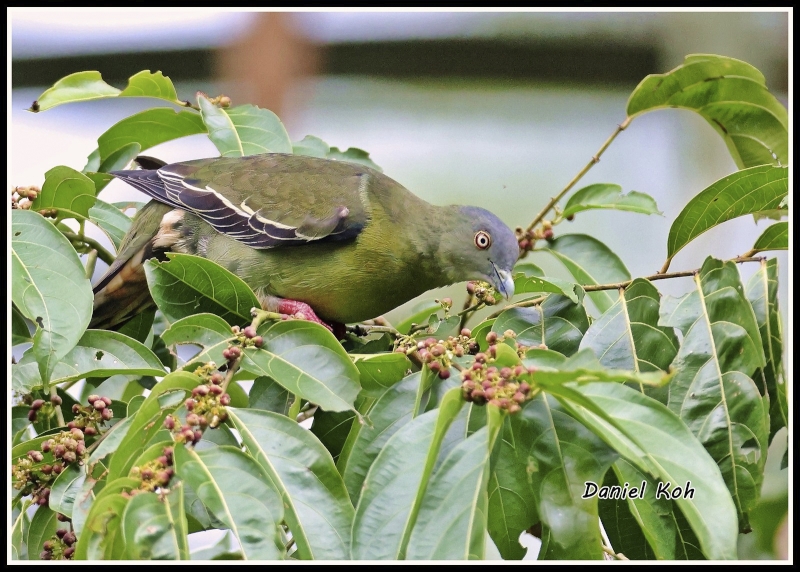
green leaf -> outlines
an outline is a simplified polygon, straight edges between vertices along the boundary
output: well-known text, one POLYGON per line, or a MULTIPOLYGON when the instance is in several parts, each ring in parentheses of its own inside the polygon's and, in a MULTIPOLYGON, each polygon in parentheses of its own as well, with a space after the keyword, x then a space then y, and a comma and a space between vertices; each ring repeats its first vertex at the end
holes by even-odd
POLYGON ((539 559, 602 559, 601 540, 598 516, 597 498, 582 498, 588 482, 601 483, 605 473, 616 458, 616 454, 590 431, 563 411, 553 399, 542 394, 525 407, 519 419, 511 419, 517 434, 529 433, 530 448, 527 452, 539 485, 534 491, 542 524, 549 532, 549 540, 539 555, 539 559))
POLYGON ((31 210, 38 211, 45 209, 57 209, 59 220, 66 218, 75 218, 81 220, 88 218, 89 211, 96 201, 95 183, 85 175, 69 167, 63 166, 56 166, 45 173, 45 180, 41 191, 31 205, 31 210))
POLYGON ((390 387, 394 385, 406 376, 412 369, 412 365, 408 358, 405 354, 393 352, 394 353, 368 354, 350 354, 360 374, 360 382, 362 389, 362 395, 369 397, 379 397, 390 387))
POLYGON ((454 388, 445 395, 439 408, 420 415, 403 427, 389 439, 374 461, 366 478, 357 507, 353 527, 352 558, 362 560, 396 560, 404 558, 409 539, 416 522, 418 513, 445 434, 464 404, 460 388, 454 388))
MULTIPOLYGON (((97 168, 97 172, 86 174, 94 181, 98 191, 105 187, 110 180, 101 179, 100 176, 111 171, 126 169, 130 164, 141 152, 141 145, 137 142, 130 142, 109 153, 107 157, 103 160, 97 168)), ((84 169, 84 171, 88 170, 89 164, 84 169)))
POLYGON ((184 107, 186 103, 178 99, 172 82, 160 72, 152 73, 146 70, 137 73, 129 79, 128 86, 122 91, 109 85, 103 81, 100 73, 96 71, 87 71, 71 74, 59 80, 50 88, 44 92, 32 106, 30 110, 35 112, 44 111, 62 104, 121 96, 136 97, 150 97, 162 99, 184 107))
MULTIPOLYGON (((142 375, 160 376, 166 373, 157 357, 151 350, 135 340, 117 332, 102 330, 87 330, 74 348, 67 353, 54 368, 50 383, 59 384, 89 377, 102 377, 120 374, 137 376, 142 375)), ((32 359, 28 352, 13 368, 13 387, 19 391, 28 391, 33 388, 42 386, 42 379, 38 377, 32 359)))
POLYGON ((128 558, 135 560, 189 560, 188 543, 186 536, 185 516, 183 512, 183 487, 179 484, 171 487, 168 494, 163 496, 152 492, 143 492, 133 497, 127 505, 122 516, 122 531, 125 541, 128 558))
POLYGON ((671 226, 668 238, 668 262, 679 251, 699 235, 724 222, 742 216, 776 208, 788 192, 788 168, 763 165, 738 171, 715 182, 690 200, 671 226))
POLYGON ((483 559, 485 555, 488 498, 487 489, 492 449, 503 423, 503 414, 493 406, 487 406, 488 424, 454 447, 432 476, 421 501, 416 523, 410 537, 406 554, 408 560, 454 560, 483 559))
POLYGON ((89 323, 92 314, 93 298, 91 286, 76 252, 64 236, 48 221, 36 213, 24 210, 15 210, 12 214, 12 262, 11 296, 14 303, 23 315, 38 325, 33 340, 33 351, 41 377, 46 380, 61 359, 77 344, 89 323))
POLYGON ((358 370, 333 335, 324 327, 312 322, 294 320, 274 322, 258 330, 264 341, 262 348, 245 349, 242 368, 259 376, 269 376, 292 393, 329 411, 340 411, 351 409, 360 390, 358 370))
POLYGON ((237 448, 225 446, 198 452, 181 446, 175 448, 174 454, 176 474, 190 485, 202 502, 226 528, 230 529, 238 541, 245 559, 277 560, 285 557, 279 531, 284 512, 280 497, 271 486, 271 477, 257 462, 237 448))
POLYGON ((518 560, 523 558, 527 552, 518 541, 520 533, 540 521, 536 503, 541 480, 532 453, 533 442, 535 437, 519 419, 519 415, 507 417, 499 447, 499 452, 491 473, 488 488, 489 500, 487 520, 488 531, 504 560, 518 560))
POLYGON ((174 322, 182 318, 202 312, 208 312, 219 316, 228 323, 250 322, 250 308, 261 307, 255 295, 242 280, 224 268, 209 260, 193 255, 169 253, 167 263, 151 259, 145 262, 145 270, 150 291, 157 305, 164 315, 168 322, 174 322))
POLYGON ((199 378, 193 374, 181 371, 177 371, 169 374, 153 388, 133 417, 131 424, 112 457, 109 467, 108 481, 121 477, 126 477, 134 462, 145 449, 156 434, 163 429, 163 422, 167 414, 171 413, 182 402, 186 394, 199 384, 199 378))
POLYGON ((336 463, 353 424, 358 422, 355 415, 352 411, 336 412, 329 412, 318 409, 313 418, 313 424, 310 431, 316 436, 329 452, 336 463))
POLYGON ((678 342, 671 327, 658 326, 660 299, 660 295, 654 286, 645 279, 637 278, 623 291, 618 294, 618 299, 610 308, 591 324, 581 341, 580 348, 590 348, 599 358, 600 363, 605 367, 640 372, 667 370, 677 352, 678 342))
POLYGON ((16 345, 24 343, 31 343, 32 339, 30 333, 26 320, 15 304, 12 303, 11 321, 12 341, 12 345, 16 345))
POLYGON ((585 294, 583 289, 580 285, 556 278, 533 276, 522 272, 514 274, 515 290, 515 294, 532 293, 554 293, 563 295, 569 298, 573 303, 577 304, 581 303, 585 294))
MULTIPOLYGON (((30 525, 26 541, 28 553, 27 560, 40 561, 40 554, 43 550, 43 543, 47 540, 54 536, 56 531, 60 527, 56 517, 56 513, 51 510, 46 506, 39 506, 31 519, 30 525)), ((66 524, 62 528, 69 529, 66 524)))
POLYGON ((118 251, 121 243, 130 228, 132 222, 131 218, 126 215, 118 208, 106 202, 96 199, 94 204, 88 211, 89 220, 99 227, 109 238, 113 243, 116 250, 118 251))
POLYGON ((213 361, 219 364, 226 362, 221 353, 227 348, 234 336, 230 325, 223 319, 216 315, 207 313, 202 313, 187 316, 176 321, 162 334, 161 338, 167 346, 173 346, 177 344, 188 344, 200 346, 201 351, 191 357, 188 362, 200 361, 204 362, 213 361))
POLYGON ((113 492, 116 487, 110 489, 108 484, 92 504, 77 543, 74 559, 79 560, 119 560, 128 558, 125 540, 122 529, 122 516, 130 499, 119 492, 113 492))
MULTIPOLYGON (((578 283, 585 285, 615 283, 630 280, 631 276, 624 264, 607 246, 590 236, 577 234, 561 235, 549 244, 545 251, 550 253, 562 263, 578 283)), ((616 297, 612 291, 599 291, 587 293, 602 314, 615 302, 616 297)))
POLYGON ((103 81, 99 72, 95 71, 86 71, 72 74, 60 79, 50 88, 41 94, 31 107, 30 111, 36 112, 45 111, 60 104, 99 99, 120 95, 120 90, 109 85, 103 81))
POLYGON ((406 377, 400 382, 388 388, 375 402, 366 414, 369 423, 353 423, 349 434, 343 448, 345 452, 339 459, 338 467, 353 503, 357 504, 365 478, 373 462, 390 438, 413 418, 414 411, 421 374, 417 372, 406 377))
POLYGON ((320 158, 327 158, 328 154, 330 151, 330 146, 321 139, 311 135, 306 135, 301 141, 292 143, 293 154, 302 155, 320 158))
POLYGON ((695 560, 704 558, 697 539, 672 500, 656 497, 658 482, 623 459, 619 459, 612 465, 613 471, 608 472, 603 485, 607 487, 617 486, 623 491, 637 488, 637 498, 613 498, 613 489, 609 489, 608 497, 599 501, 600 515, 614 550, 632 560, 652 559, 667 560, 695 560), (644 497, 638 497, 644 489, 644 497))
POLYGON ((327 159, 340 160, 360 164, 376 170, 383 173, 383 169, 373 162, 366 151, 356 148, 349 148, 345 151, 341 151, 336 147, 331 147, 327 155, 327 159))
POLYGON ((432 300, 424 300, 415 306, 412 315, 399 323, 395 328, 402 334, 408 334, 413 324, 423 324, 427 322, 430 317, 442 309, 442 305, 432 300))
POLYGON ((27 513, 27 506, 24 502, 22 509, 14 520, 11 533, 11 560, 28 560, 28 553, 26 543, 30 526, 30 519, 27 513))
POLYGON ((778 300, 778 269, 777 260, 762 261, 759 269, 748 282, 746 289, 747 297, 754 311, 758 325, 766 362, 764 367, 759 369, 753 376, 762 394, 766 391, 769 396, 770 409, 769 414, 770 423, 769 438, 770 444, 778 430, 788 425, 787 386, 783 361, 783 335, 778 300))
MULTIPOLYGON (((153 108, 132 115, 116 123, 98 138, 98 147, 100 154, 101 162, 105 161, 115 152, 132 143, 139 143, 141 152, 159 144, 183 137, 207 132, 205 126, 199 114, 193 111, 179 111, 169 108, 153 108)), ((107 171, 100 167, 100 171, 107 171)))
MULTIPOLYGON (((290 407, 294 400, 293 396, 286 389, 269 377, 263 376, 255 379, 249 394, 249 404, 250 408, 260 410, 269 411, 283 415, 288 415, 290 407)), ((318 411, 314 416, 316 424, 318 411)))
POLYGON ((661 214, 654 199, 648 194, 632 191, 627 194, 622 194, 622 187, 615 184, 601 183, 587 186, 574 193, 568 201, 561 216, 565 218, 581 211, 596 209, 610 209, 634 212, 644 214, 661 214))
POLYGON ((343 482, 329 453, 314 435, 283 415, 262 411, 229 408, 228 412, 248 451, 269 476, 273 485, 281 495, 285 509, 285 518, 297 546, 297 557, 302 559, 345 560, 350 557, 350 542, 354 511, 343 482))
POLYGON ((584 307, 562 296, 550 295, 542 304, 529 308, 511 308, 502 312, 492 325, 492 331, 501 334, 507 330, 513 330, 517 335, 517 343, 530 347, 545 344, 548 348, 566 355, 570 355, 578 350, 581 339, 590 325, 584 307))
POLYGON ((788 114, 786 109, 766 88, 764 76, 750 64, 732 58, 706 54, 687 55, 684 63, 668 73, 649 75, 639 84, 629 98, 627 112, 629 118, 651 110, 669 107, 693 110, 701 115, 723 138, 734 160, 740 169, 768 163, 782 165, 789 164, 788 143, 788 114))
POLYGON ((756 241, 751 252, 754 253, 771 250, 788 250, 788 221, 786 222, 779 222, 768 227, 756 241))
POLYGON ((52 510, 72 518, 73 506, 86 480, 86 468, 73 463, 68 465, 57 477, 52 484, 48 505, 52 510))
POLYGON ((143 344, 153 346, 154 337, 148 341, 152 331, 152 328, 155 317, 155 308, 151 308, 136 315, 119 328, 117 331, 143 344))
POLYGON ((285 128, 278 117, 272 112, 249 104, 227 109, 219 108, 201 94, 197 95, 203 121, 208 131, 208 135, 223 157, 237 157, 268 153, 292 153, 292 146, 285 128))
POLYGON ((683 322, 672 321, 670 314, 662 316, 661 325, 683 326, 684 339, 672 365, 676 372, 670 386, 668 407, 681 418, 718 464, 736 505, 742 531, 749 529, 747 514, 758 502, 767 450, 767 419, 759 392, 751 377, 757 368, 766 365, 756 317, 745 296, 736 265, 732 262, 722 262, 709 257, 695 278, 696 291, 686 296, 692 299, 686 308, 695 317, 688 329, 683 322))
POLYGON ((695 491, 691 498, 682 496, 674 500, 696 535, 703 552, 710 559, 735 559, 737 538, 736 509, 717 465, 681 419, 661 403, 625 385, 609 383, 592 383, 583 385, 546 385, 543 389, 556 398, 573 416, 584 424, 638 469, 673 487, 690 484, 695 491))

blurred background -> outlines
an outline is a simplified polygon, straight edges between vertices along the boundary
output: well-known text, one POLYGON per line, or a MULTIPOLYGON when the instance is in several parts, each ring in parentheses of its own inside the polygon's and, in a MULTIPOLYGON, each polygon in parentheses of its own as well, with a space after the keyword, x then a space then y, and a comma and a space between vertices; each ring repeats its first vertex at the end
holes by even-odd
MULTIPOLYGON (((768 88, 786 105, 789 88, 789 20, 787 11, 713 12, 223 12, 149 9, 135 10, 10 10, 9 185, 41 185, 47 169, 62 164, 81 170, 100 135, 119 119, 157 104, 154 100, 118 99, 67 105, 37 115, 25 111, 46 87, 74 71, 99 70, 108 83, 123 88, 129 76, 143 69, 160 70, 175 82, 180 98, 193 99, 196 90, 231 96, 234 104, 253 103, 279 114, 294 142, 312 133, 334 146, 364 148, 385 173, 430 202, 472 204, 492 210, 512 227, 527 225, 544 203, 579 171, 624 118, 627 96, 648 73, 663 73, 679 65, 688 53, 712 53, 746 60, 765 75, 768 88)), ((661 110, 636 118, 577 187, 604 181, 653 195, 664 217, 615 212, 587 211, 555 231, 585 233, 601 239, 623 259, 634 277, 656 273, 666 256, 666 238, 672 221, 692 196, 736 168, 721 139, 703 119, 689 111, 661 110)), ((743 217, 704 234, 675 258, 671 270, 698 268, 707 254, 727 259, 747 251, 769 222, 743 217)), ((773 534, 780 521, 776 521, 741 539, 741 555, 747 559, 786 557, 786 532, 773 534)), ((147 152, 169 162, 219 155, 205 136, 193 136, 159 146, 147 152)), ((763 498, 784 507, 788 489, 787 472, 776 470, 786 440, 778 437, 772 452, 763 498)), ((789 258, 778 252, 784 331, 790 335, 789 258)), ((143 198, 120 182, 112 182, 102 195, 106 201, 143 198)), ((690 280, 659 281, 660 291, 679 296, 691 287, 690 280)), ((556 261, 537 255, 531 259, 553 275, 568 276, 556 261)), ((451 295, 461 304, 463 285, 425 296, 451 295)), ((745 279, 756 269, 742 267, 745 279)))

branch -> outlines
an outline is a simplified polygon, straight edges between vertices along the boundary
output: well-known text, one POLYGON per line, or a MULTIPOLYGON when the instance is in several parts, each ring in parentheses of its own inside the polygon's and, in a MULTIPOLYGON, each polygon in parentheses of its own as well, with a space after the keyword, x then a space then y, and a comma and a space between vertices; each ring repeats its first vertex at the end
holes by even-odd
POLYGON ((619 134, 628 127, 633 118, 628 116, 609 137, 581 171, 554 197, 547 203, 543 209, 533 220, 529 225, 526 230, 531 231, 538 223, 542 221, 549 212, 572 188, 595 164, 599 162, 601 156, 619 134))
POLYGON ((91 247, 92 248, 97 251, 98 257, 107 264, 111 265, 114 261, 116 257, 107 250, 98 242, 94 239, 71 232, 62 230, 63 235, 72 242, 79 242, 91 247))

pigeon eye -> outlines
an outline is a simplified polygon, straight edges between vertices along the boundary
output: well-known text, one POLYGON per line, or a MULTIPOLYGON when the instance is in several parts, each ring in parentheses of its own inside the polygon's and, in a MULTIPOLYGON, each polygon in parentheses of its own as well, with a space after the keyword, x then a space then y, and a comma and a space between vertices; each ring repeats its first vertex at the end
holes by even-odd
POLYGON ((486 231, 480 231, 475 234, 474 242, 477 247, 482 250, 487 249, 491 244, 491 237, 486 231))

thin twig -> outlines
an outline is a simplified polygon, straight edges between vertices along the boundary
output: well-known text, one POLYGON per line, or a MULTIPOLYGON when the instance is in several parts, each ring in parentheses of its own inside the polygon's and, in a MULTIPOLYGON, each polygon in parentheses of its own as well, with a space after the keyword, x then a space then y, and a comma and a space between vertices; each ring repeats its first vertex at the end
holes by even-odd
POLYGON ((601 545, 602 550, 607 554, 618 560, 629 560, 624 554, 620 553, 616 553, 611 549, 605 545, 601 545))
MULTIPOLYGON (((462 311, 466 311, 475 304, 475 299, 474 294, 469 294, 465 300, 462 311)), ((467 315, 466 313, 462 315, 460 313, 461 319, 459 325, 459 331, 465 327, 471 315, 467 315)))
POLYGON ((542 303, 546 299, 546 295, 541 297, 528 299, 512 304, 508 305, 487 317, 486 320, 490 319, 495 318, 503 312, 508 309, 513 308, 522 308, 535 306, 542 303))
POLYGON ((545 218, 550 211, 595 164, 599 162, 601 156, 619 134, 628 127, 633 118, 628 116, 609 137, 587 164, 556 196, 551 199, 527 227, 527 231, 531 231, 540 222, 545 218))
POLYGON ((107 264, 112 264, 116 257, 108 251, 97 241, 91 237, 81 236, 78 234, 68 231, 62 230, 63 235, 69 240, 73 242, 80 242, 96 250, 100 259, 107 264))

